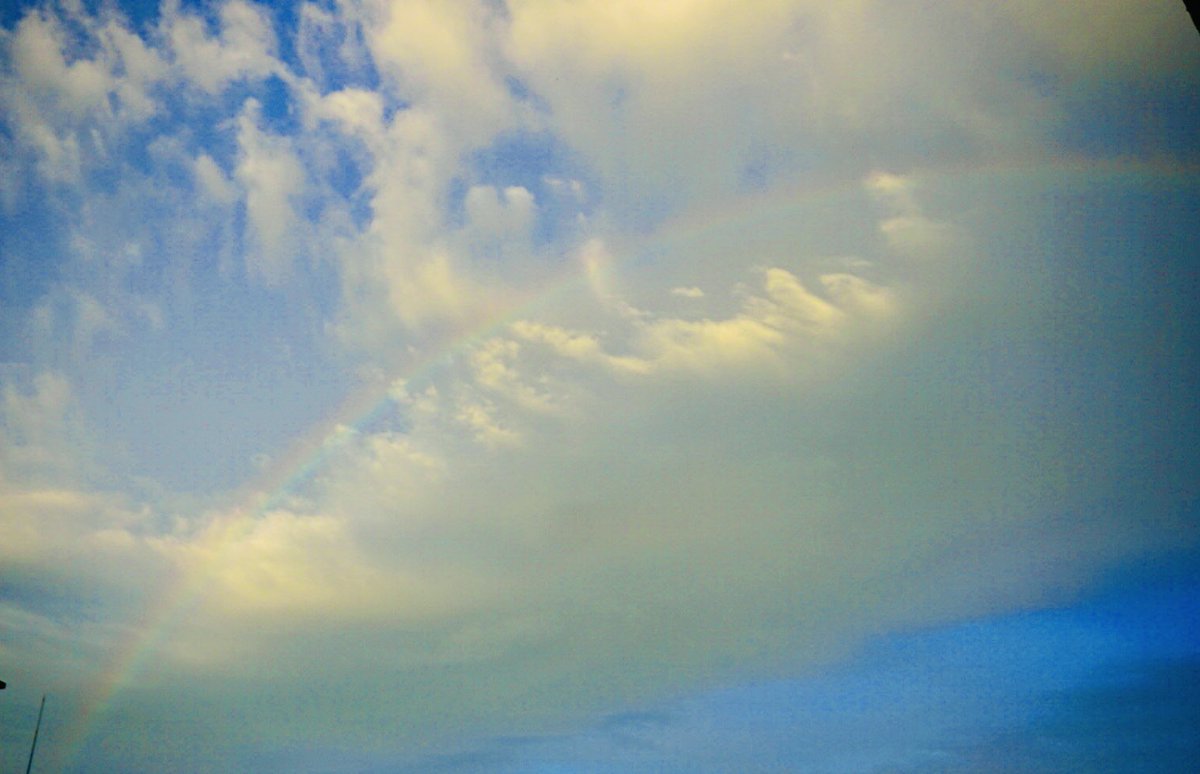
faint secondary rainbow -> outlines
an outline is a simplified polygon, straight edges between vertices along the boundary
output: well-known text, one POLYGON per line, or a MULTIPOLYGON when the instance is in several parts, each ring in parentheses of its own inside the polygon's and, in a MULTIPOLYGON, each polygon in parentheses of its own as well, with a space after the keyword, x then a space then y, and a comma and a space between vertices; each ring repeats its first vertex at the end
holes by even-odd
MULTIPOLYGON (((510 323, 545 306, 562 293, 588 280, 588 267, 580 263, 568 265, 538 291, 516 301, 430 351, 428 355, 388 379, 370 382, 351 393, 326 420, 318 423, 240 492, 230 514, 209 526, 205 542, 209 558, 179 572, 130 631, 102 676, 88 691, 81 710, 64 733, 67 765, 87 748, 90 738, 116 697, 144 670, 151 655, 160 651, 179 622, 200 603, 222 553, 250 534, 258 518, 286 503, 326 465, 343 437, 369 427, 394 408, 392 389, 397 378, 416 386, 465 352, 505 330, 510 323)), ((1012 162, 918 170, 910 175, 918 182, 948 179, 971 184, 1044 179, 1058 186, 1137 180, 1196 185, 1199 169, 1168 164, 1121 160, 1102 162, 1068 157, 1048 164, 1043 161, 1012 162)), ((657 231, 618 248, 613 263, 619 265, 655 249, 683 247, 721 229, 768 219, 785 209, 834 198, 865 195, 863 179, 851 178, 816 186, 787 189, 763 195, 738 198, 731 206, 707 210, 672 221, 657 231)))

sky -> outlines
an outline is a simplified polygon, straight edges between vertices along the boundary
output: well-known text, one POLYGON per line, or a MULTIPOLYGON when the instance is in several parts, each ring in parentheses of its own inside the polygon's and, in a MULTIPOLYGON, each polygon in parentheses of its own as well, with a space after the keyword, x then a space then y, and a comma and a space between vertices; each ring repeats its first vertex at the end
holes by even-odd
POLYGON ((0 6, 0 680, 0 770, 26 763, 41 697, 47 696, 33 770, 79 772, 942 772, 1182 770, 1200 754, 1200 467, 1200 38, 1182 2, 1154 1, 723 0, 319 0, 271 5, 237 0, 60 0, 0 6))

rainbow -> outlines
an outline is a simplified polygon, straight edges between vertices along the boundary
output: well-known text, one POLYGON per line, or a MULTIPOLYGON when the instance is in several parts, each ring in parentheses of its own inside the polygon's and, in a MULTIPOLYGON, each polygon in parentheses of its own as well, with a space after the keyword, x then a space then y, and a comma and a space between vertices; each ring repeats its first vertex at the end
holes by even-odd
MULTIPOLYGON (((352 392, 330 416, 316 424, 253 482, 239 490, 229 516, 212 532, 210 549, 216 556, 247 536, 258 518, 282 505, 326 465, 343 435, 366 429, 395 407, 389 388, 394 379, 375 381, 352 392)), ((64 733, 65 769, 82 754, 116 698, 145 670, 151 657, 162 649, 173 631, 202 600, 212 576, 212 560, 179 573, 167 584, 124 639, 102 676, 84 696, 82 707, 64 733)), ((985 186, 1028 180, 1070 186, 1090 186, 1120 183, 1195 185, 1200 169, 1176 164, 1130 160, 1101 161, 1067 157, 1048 164, 1042 160, 954 166, 920 170, 910 175, 918 184, 934 180, 985 186)), ((840 179, 834 182, 739 198, 731 206, 703 210, 616 248, 613 264, 623 264, 655 250, 678 249, 731 227, 745 227, 807 204, 864 194, 861 178, 840 179)), ((567 291, 588 280, 586 266, 570 264, 535 292, 516 300, 432 348, 426 356, 395 375, 414 387, 433 377, 440 369, 494 336, 502 334, 512 322, 537 311, 567 291)))
MULTIPOLYGON (((294 443, 255 480, 239 489, 226 517, 214 523, 205 538, 214 557, 249 535, 256 520, 281 506, 324 467, 344 436, 367 427, 394 408, 390 387, 393 380, 377 380, 352 392, 331 414, 294 443)), ((112 703, 144 670, 152 656, 165 645, 171 633, 203 599, 216 559, 176 573, 120 644, 105 673, 87 691, 81 709, 63 735, 66 754, 63 768, 68 768, 84 750, 112 703)), ((531 301, 518 302, 439 347, 399 375, 408 383, 417 386, 459 355, 500 332, 519 315, 537 306, 539 298, 551 297, 553 290, 541 293, 531 301)), ((565 288, 573 282, 578 271, 556 284, 565 288)))

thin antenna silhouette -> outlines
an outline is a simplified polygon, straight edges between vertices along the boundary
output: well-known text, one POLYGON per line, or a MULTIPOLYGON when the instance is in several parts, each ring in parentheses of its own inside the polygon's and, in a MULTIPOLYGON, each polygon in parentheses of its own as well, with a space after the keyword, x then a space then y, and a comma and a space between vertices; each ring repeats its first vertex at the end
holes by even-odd
POLYGON ((32 767, 37 740, 44 709, 46 696, 43 693, 40 706, 34 735, 32 740, 30 753, 25 774, 30 774, 32 767))

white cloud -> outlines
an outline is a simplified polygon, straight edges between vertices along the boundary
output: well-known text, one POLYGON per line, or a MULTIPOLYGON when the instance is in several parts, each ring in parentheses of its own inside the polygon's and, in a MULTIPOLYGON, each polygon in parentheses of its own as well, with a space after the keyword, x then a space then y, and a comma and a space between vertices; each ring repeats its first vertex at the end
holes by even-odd
POLYGON ((52 128, 38 119, 27 106, 19 103, 15 113, 19 120, 22 138, 33 150, 37 158, 37 168, 42 178, 53 183, 75 183, 80 179, 81 156, 78 138, 73 134, 67 133, 60 135, 52 128))
MULTIPOLYGON (((83 422, 79 405, 68 381, 58 373, 38 373, 27 386, 6 380, 0 386, 0 564, 5 565, 7 581, 33 593, 59 595, 77 605, 81 599, 104 595, 104 605, 118 617, 142 602, 152 585, 143 585, 164 569, 162 562, 144 548, 138 535, 152 519, 149 510, 132 506, 122 493, 96 490, 96 482, 106 478, 99 458, 97 441, 83 422)), ((14 632, 14 641, 24 641, 27 632, 14 632)))
POLYGON ((586 197, 585 187, 582 182, 576 179, 566 179, 556 176, 548 175, 542 179, 551 189, 560 195, 567 195, 578 201, 583 201, 586 197))
POLYGON ((805 286, 793 273, 779 267, 762 271, 762 294, 747 294, 738 313, 724 318, 677 318, 641 313, 629 319, 625 342, 615 347, 626 354, 612 355, 595 335, 522 319, 509 326, 517 337, 545 345, 558 355, 582 363, 598 364, 616 373, 629 374, 682 371, 710 375, 738 376, 742 371, 781 368, 789 353, 799 348, 813 354, 826 348, 829 339, 856 321, 875 325, 884 320, 895 306, 891 292, 855 275, 846 273, 820 275, 818 282, 827 295, 818 295, 805 286))
POLYGON ((3 436, 0 448, 4 455, 3 468, 6 478, 13 480, 42 477, 43 472, 72 467, 69 461, 76 456, 71 446, 78 429, 71 426, 72 397, 69 385, 61 375, 50 373, 37 374, 28 392, 20 390, 16 384, 9 382, 3 384, 2 402, 3 436))
POLYGON ((737 4, 718 2, 656 4, 520 2, 510 5, 512 19, 508 53, 521 68, 520 73, 550 105, 552 125, 599 168, 614 206, 635 209, 650 199, 710 196, 736 186, 739 177, 764 139, 758 130, 762 118, 746 85, 758 83, 784 94, 763 61, 789 26, 789 11, 783 3, 737 4))
MULTIPOLYGON (((306 512, 273 513, 226 552, 232 563, 216 575, 217 596, 203 628, 249 629, 262 619, 236 610, 274 611, 316 644, 280 656, 290 669, 329 657, 317 623, 297 623, 335 605, 333 589, 356 593, 350 608, 330 615, 362 616, 397 651, 377 672, 402 681, 433 663, 467 677, 486 670, 489 681, 435 682, 422 694, 422 707, 437 706, 463 725, 495 723, 490 707, 511 707, 532 690, 540 698, 527 719, 505 711, 506 728, 536 728, 538 712, 591 707, 674 690, 681 673, 719 681, 727 666, 829 658, 875 628, 921 624, 995 605, 1032 604, 1072 587, 1117 554, 1155 543, 1154 529, 1090 522, 1082 554, 1077 530, 1054 516, 1090 501, 1090 475, 1045 481, 1063 466, 1063 448, 1040 440, 1069 430, 1063 415, 1046 425, 1057 399, 998 384, 987 370, 914 368, 913 362, 954 362, 977 351, 981 331, 963 315, 939 321, 950 339, 931 339, 921 321, 887 321, 895 338, 871 350, 851 349, 840 369, 798 385, 794 375, 812 367, 811 352, 796 344, 905 301, 853 273, 822 273, 811 289, 793 271, 764 269, 760 285, 734 316, 695 321, 666 318, 647 321, 626 343, 670 380, 617 374, 597 334, 526 319, 483 341, 408 400, 411 424, 404 434, 364 433, 310 495, 306 512), (548 423, 527 422, 540 408, 520 401, 521 388, 550 370, 538 347, 584 368, 557 367, 576 409, 548 423), (754 357, 776 361, 772 370, 744 368, 754 357), (600 679, 563 683, 562 670, 600 679), (960 568, 963 554, 979 559, 971 572, 960 568), (477 444, 444 431, 458 424, 477 444)), ((1025 296, 988 325, 1045 313, 1046 299, 1025 296)), ((1079 439, 1069 443, 1077 461, 1096 474, 1114 463, 1079 439)), ((373 711, 400 712, 421 728, 422 709, 368 695, 373 711)))
POLYGON ((913 181, 900 175, 886 172, 874 172, 866 178, 865 185, 868 190, 901 215, 918 215, 919 209, 914 196, 914 185, 913 181))
POLYGON ((144 119, 157 111, 157 103, 150 91, 167 76, 166 65, 158 52, 126 27, 120 17, 92 16, 80 12, 69 21, 52 12, 32 10, 25 14, 5 42, 12 60, 13 72, 21 89, 45 108, 79 120, 90 114, 127 121, 144 119))
POLYGON ((1120 2, 1083 4, 1067 10, 1018 5, 945 5, 933 13, 916 3, 826 3, 807 0, 724 3, 553 2, 532 0, 512 3, 508 54, 550 109, 549 124, 596 165, 606 197, 624 216, 714 201, 754 185, 827 169, 864 172, 863 161, 885 157, 924 165, 950 163, 966 154, 1037 157, 1064 120, 1058 85, 1074 90, 1092 90, 1115 62, 1122 77, 1167 69, 1182 76, 1196 55, 1182 39, 1190 34, 1181 10, 1162 2, 1142 13, 1120 2), (1145 47, 1156 37, 1169 43, 1153 54, 1145 47))
POLYGON ((228 0, 221 5, 219 13, 219 30, 216 36, 208 35, 204 19, 182 9, 177 0, 165 4, 162 13, 162 33, 169 41, 174 64, 183 80, 210 94, 217 93, 236 80, 263 77, 280 72, 281 67, 275 57, 276 44, 274 32, 264 12, 254 5, 238 0, 228 0))
POLYGON ((516 431, 497 422, 495 407, 492 403, 484 401, 471 401, 460 403, 455 419, 472 431, 477 440, 490 447, 518 445, 521 441, 521 435, 516 431))
POLYGON ((832 273, 819 276, 819 281, 832 301, 838 306, 851 312, 858 312, 876 318, 885 316, 892 311, 895 303, 893 295, 888 289, 876 286, 861 277, 846 273, 832 273))
POLYGON ((112 89, 111 76, 95 60, 81 59, 68 63, 64 59, 65 35, 55 19, 31 13, 23 18, 12 41, 12 53, 17 73, 33 92, 50 97, 65 110, 76 115, 107 108, 105 98, 112 89))
POLYGON ((387 79, 387 85, 403 100, 435 112, 441 121, 440 130, 453 147, 466 148, 482 144, 513 123, 512 106, 498 69, 503 64, 497 50, 498 30, 502 22, 488 5, 483 3, 446 4, 422 1, 398 4, 371 3, 369 13, 375 18, 367 30, 367 42, 375 62, 387 79))
POLYGON ((894 214, 880 221, 879 228, 891 249, 900 254, 916 258, 927 258, 946 255, 955 244, 955 231, 946 224, 926 217, 916 198, 916 184, 911 178, 886 172, 877 172, 869 175, 865 182, 866 189, 894 214))
POLYGON ((554 399, 545 392, 532 387, 512 365, 520 353, 520 346, 516 341, 494 338, 479 347, 470 357, 476 383, 493 393, 513 402, 525 410, 544 413, 555 410, 554 399))
POLYGON ((343 338, 381 354, 390 350, 395 329, 413 331, 442 327, 466 327, 493 314, 498 298, 471 278, 464 266, 464 258, 445 234, 449 220, 443 206, 451 179, 459 167, 458 153, 444 134, 442 116, 417 106, 395 114, 374 152, 374 163, 364 182, 371 194, 371 220, 361 234, 339 246, 346 315, 340 327, 343 338))
POLYGON ((238 515, 215 518, 204 531, 188 540, 164 546, 186 573, 198 573, 210 587, 211 615, 231 617, 243 626, 266 619, 297 621, 375 619, 381 616, 420 619, 434 614, 445 615, 454 595, 443 581, 437 573, 405 573, 402 568, 383 565, 362 552, 343 519, 317 514, 300 515, 276 509, 253 519, 238 515))
POLYGON ((581 361, 586 361, 603 357, 600 343, 595 336, 581 332, 569 331, 559 327, 519 319, 510 325, 510 329, 520 338, 532 341, 538 341, 547 345, 560 356, 581 361))
POLYGON ((528 190, 519 186, 511 186, 499 191, 493 186, 472 186, 467 192, 464 205, 472 228, 484 238, 502 239, 522 236, 528 233, 532 225, 536 210, 535 200, 528 190))
POLYGON ((151 91, 168 76, 168 68, 159 51, 147 45, 143 39, 115 20, 109 20, 100 33, 102 40, 113 61, 113 72, 118 73, 113 90, 120 106, 117 110, 135 120, 146 119, 159 111, 159 106, 151 91))
POLYGON ((98 336, 109 335, 119 335, 123 332, 117 322, 105 307, 88 293, 77 291, 72 294, 74 305, 74 332, 76 339, 75 346, 78 351, 83 352, 87 350, 98 336))
POLYGON ((209 155, 202 154, 195 159, 193 170, 201 191, 220 206, 231 206, 238 197, 238 193, 225 174, 209 155))
POLYGON ((166 76, 166 67, 158 55, 116 21, 81 15, 68 26, 55 14, 30 11, 3 41, 12 69, 0 82, 0 92, 10 111, 9 117, 22 144, 33 152, 41 177, 52 183, 77 184, 85 167, 107 159, 112 138, 126 126, 145 120, 158 110, 153 90, 166 76))
MULTIPOLYGON (((246 260, 248 272, 269 284, 278 284, 290 276, 296 257, 306 252, 306 222, 297 216, 294 203, 304 196, 307 183, 304 168, 292 149, 290 140, 263 131, 259 126, 260 105, 251 99, 246 105, 238 121, 239 161, 234 175, 245 190, 247 216, 254 241, 246 260)), ((213 178, 201 182, 214 182, 213 178)))
POLYGON ((301 92, 307 100, 309 113, 313 118, 333 122, 344 134, 359 138, 373 151, 381 150, 384 129, 383 110, 383 101, 379 93, 351 87, 317 96, 307 92, 301 92))

